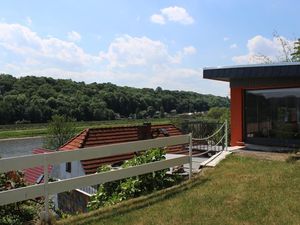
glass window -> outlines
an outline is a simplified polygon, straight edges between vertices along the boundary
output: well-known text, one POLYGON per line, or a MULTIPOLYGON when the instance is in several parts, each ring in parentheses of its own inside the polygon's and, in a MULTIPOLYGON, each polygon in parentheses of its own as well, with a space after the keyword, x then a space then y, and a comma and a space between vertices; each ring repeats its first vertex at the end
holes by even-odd
POLYGON ((288 88, 284 89, 277 89, 255 90, 246 90, 245 95, 244 115, 245 117, 245 141, 269 139, 279 140, 283 143, 287 144, 287 140, 290 143, 298 143, 300 139, 300 88, 288 88))
POLYGON ((67 162, 66 165, 66 172, 71 173, 71 164, 72 166, 71 162, 67 162))

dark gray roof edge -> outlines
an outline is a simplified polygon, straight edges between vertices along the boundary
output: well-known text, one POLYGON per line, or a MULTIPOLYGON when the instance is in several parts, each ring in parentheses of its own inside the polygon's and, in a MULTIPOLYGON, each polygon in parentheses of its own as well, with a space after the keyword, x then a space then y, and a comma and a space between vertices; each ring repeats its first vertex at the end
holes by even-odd
POLYGON ((227 66, 209 67, 204 67, 203 70, 209 70, 226 69, 245 68, 263 67, 267 67, 284 66, 294 66, 299 65, 300 67, 300 62, 287 62, 285 63, 279 63, 261 64, 251 64, 237 65, 227 66))

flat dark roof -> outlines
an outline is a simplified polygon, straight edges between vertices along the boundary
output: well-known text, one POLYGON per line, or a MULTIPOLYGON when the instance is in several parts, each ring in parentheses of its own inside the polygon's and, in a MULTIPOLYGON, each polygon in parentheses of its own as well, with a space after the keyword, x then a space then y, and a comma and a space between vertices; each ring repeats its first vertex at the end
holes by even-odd
POLYGON ((269 64, 258 64, 224 67, 204 68, 203 73, 203 78, 215 80, 225 81, 229 81, 232 79, 243 79, 266 78, 275 78, 290 77, 288 78, 296 77, 300 78, 300 63, 291 63, 269 64))

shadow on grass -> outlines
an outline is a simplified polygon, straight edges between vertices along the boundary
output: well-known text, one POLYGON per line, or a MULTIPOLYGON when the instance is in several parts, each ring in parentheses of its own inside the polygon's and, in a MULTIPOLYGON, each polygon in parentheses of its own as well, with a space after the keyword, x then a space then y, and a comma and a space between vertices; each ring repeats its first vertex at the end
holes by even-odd
POLYGON ((110 207, 100 208, 100 209, 76 216, 70 218, 65 220, 57 221, 57 224, 71 224, 84 225, 92 223, 101 219, 106 219, 118 215, 126 213, 130 213, 130 212, 135 210, 144 208, 168 199, 184 192, 192 188, 202 185, 210 180, 210 179, 198 176, 197 176, 191 180, 186 181, 178 185, 165 189, 156 192, 145 196, 143 196, 125 201, 110 207))
POLYGON ((289 156, 286 161, 288 163, 296 163, 299 159, 300 161, 300 155, 291 155, 293 156, 289 156))

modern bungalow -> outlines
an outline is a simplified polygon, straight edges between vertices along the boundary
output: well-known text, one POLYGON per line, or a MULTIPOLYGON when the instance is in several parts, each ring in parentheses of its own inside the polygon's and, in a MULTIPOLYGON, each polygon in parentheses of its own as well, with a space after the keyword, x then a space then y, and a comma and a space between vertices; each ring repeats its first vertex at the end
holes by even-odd
POLYGON ((264 146, 273 146, 290 147, 294 148, 300 146, 300 63, 284 63, 280 64, 267 64, 209 68, 204 69, 203 78, 221 81, 225 81, 230 83, 231 107, 231 146, 237 146, 246 144, 264 146))

